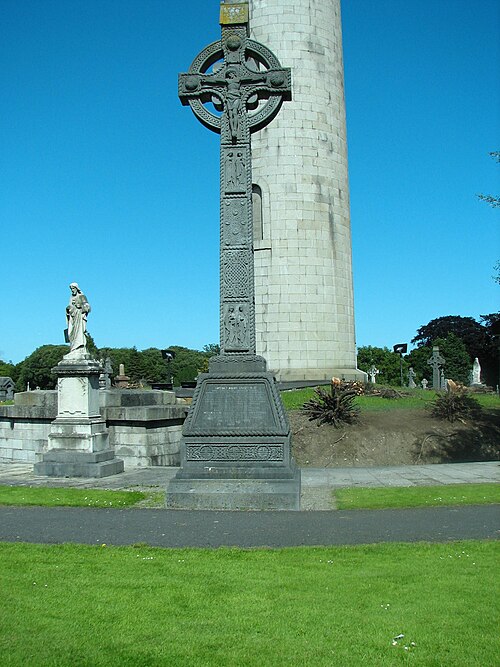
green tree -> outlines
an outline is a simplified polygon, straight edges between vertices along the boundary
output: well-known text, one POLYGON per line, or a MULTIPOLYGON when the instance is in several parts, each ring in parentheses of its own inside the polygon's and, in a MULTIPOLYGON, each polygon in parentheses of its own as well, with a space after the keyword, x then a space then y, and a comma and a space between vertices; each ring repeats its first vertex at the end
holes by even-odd
POLYGON ((15 381, 17 377, 16 366, 10 362, 5 362, 0 359, 0 377, 9 377, 15 381))
POLYGON ((445 360, 444 372, 445 377, 462 383, 468 385, 472 366, 466 347, 462 340, 456 334, 451 333, 444 337, 435 339, 428 346, 416 348, 410 352, 406 359, 407 363, 414 368, 418 380, 424 378, 431 382, 432 380, 432 367, 427 363, 432 355, 432 347, 437 345, 441 354, 445 360))
POLYGON ((207 353, 202 351, 194 350, 179 346, 169 346, 177 354, 172 362, 172 373, 174 377, 174 384, 177 386, 186 381, 195 381, 207 358, 207 353))
MULTIPOLYGON (((377 378, 378 383, 400 386, 400 355, 390 350, 386 347, 383 348, 370 346, 365 346, 358 349, 358 368, 367 372, 373 364, 379 371, 377 378)), ((406 375, 409 367, 404 356, 403 361, 403 375, 405 381, 406 375)))
POLYGON ((477 356, 481 364, 484 381, 489 384, 495 385, 497 381, 498 363, 498 348, 491 330, 491 325, 495 317, 499 318, 500 314, 496 313, 482 317, 487 325, 481 324, 471 317, 451 316, 446 316, 434 319, 419 328, 416 335, 411 342, 416 343, 418 347, 424 347, 431 348, 433 343, 439 338, 445 338, 451 333, 455 334, 465 345, 469 358, 470 367, 477 356))
POLYGON ((451 332, 446 338, 439 338, 434 341, 434 345, 439 346, 439 349, 446 362, 444 369, 445 377, 462 383, 468 386, 470 379, 471 365, 469 356, 465 345, 461 339, 451 332))
POLYGON ((51 373, 51 369, 55 367, 62 359, 64 355, 68 353, 69 349, 68 345, 45 345, 38 348, 24 360, 18 364, 18 376, 16 382, 16 387, 18 391, 25 391, 28 383, 33 390, 38 386, 42 389, 53 389, 56 385, 56 377, 51 373))

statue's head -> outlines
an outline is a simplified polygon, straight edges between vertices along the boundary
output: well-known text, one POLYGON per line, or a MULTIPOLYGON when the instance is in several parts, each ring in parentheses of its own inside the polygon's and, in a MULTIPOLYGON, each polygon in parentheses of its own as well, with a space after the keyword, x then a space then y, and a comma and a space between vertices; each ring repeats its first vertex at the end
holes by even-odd
POLYGON ((73 295, 77 295, 76 294, 81 292, 77 283, 75 282, 74 282, 69 285, 70 289, 73 295))

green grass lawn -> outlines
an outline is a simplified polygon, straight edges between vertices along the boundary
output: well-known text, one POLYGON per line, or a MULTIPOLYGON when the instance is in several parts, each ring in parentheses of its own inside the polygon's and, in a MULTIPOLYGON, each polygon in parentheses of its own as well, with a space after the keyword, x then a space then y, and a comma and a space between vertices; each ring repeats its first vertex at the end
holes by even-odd
POLYGON ((441 544, 402 544, 275 550, 171 550, 143 547, 102 547, 63 545, 0 544, 0 665, 7 666, 159 666, 248 667, 438 665, 458 667, 492 667, 497 664, 500 647, 498 633, 498 542, 470 541, 441 544))
MULTIPOLYGON (((411 395, 400 398, 392 399, 383 398, 379 396, 374 396, 364 395, 356 398, 356 404, 360 407, 362 411, 381 411, 407 409, 424 409, 430 402, 436 398, 436 394, 434 391, 417 389, 412 390, 402 389, 405 391, 409 391, 411 395)), ((296 410, 301 408, 304 403, 314 397, 314 388, 310 387, 302 389, 290 391, 285 391, 281 393, 284 405, 287 410, 296 410)), ((494 394, 473 394, 484 409, 500 409, 500 400, 498 396, 494 394)))
POLYGON ((0 485, 0 505, 64 506, 85 507, 121 508, 138 504, 144 507, 157 504, 157 496, 161 495, 163 506, 164 498, 164 493, 131 491, 118 491, 83 489, 65 488, 53 488, 0 485))
POLYGON ((352 488, 338 489, 333 492, 338 509, 376 509, 422 507, 446 505, 450 506, 500 503, 500 484, 490 483, 482 483, 480 484, 457 484, 425 487, 367 488, 352 488))

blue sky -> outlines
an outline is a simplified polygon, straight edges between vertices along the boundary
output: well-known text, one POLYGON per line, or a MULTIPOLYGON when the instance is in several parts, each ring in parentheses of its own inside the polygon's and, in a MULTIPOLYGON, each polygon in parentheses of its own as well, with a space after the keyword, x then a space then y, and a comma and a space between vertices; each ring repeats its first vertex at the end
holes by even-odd
MULTIPOLYGON (((177 99, 177 78, 203 47, 219 38, 218 0, 0 0, 0 242, 0 359, 19 362, 40 345, 61 343, 70 282, 77 280, 92 306, 88 327, 98 346, 161 347, 177 344, 195 348, 218 341, 218 186, 218 136, 205 129, 177 99)), ((499 212, 476 199, 479 192, 500 194, 500 167, 487 154, 500 148, 500 4, 495 0, 346 0, 342 3, 357 345, 389 346, 412 339, 418 327, 441 315, 478 316, 498 310, 500 289, 492 280, 493 266, 500 257, 499 212)))

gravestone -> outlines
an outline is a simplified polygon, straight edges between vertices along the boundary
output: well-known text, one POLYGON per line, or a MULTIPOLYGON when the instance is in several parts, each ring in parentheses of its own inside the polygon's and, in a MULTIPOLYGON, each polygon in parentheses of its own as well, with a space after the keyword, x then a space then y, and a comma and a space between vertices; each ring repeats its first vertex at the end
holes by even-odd
POLYGON ((440 372, 443 365, 445 365, 445 359, 440 355, 438 346, 434 346, 431 358, 429 358, 427 362, 432 368, 433 373, 432 388, 438 392, 442 388, 442 381, 440 372))
POLYGON ((411 388, 415 388, 416 386, 415 380, 416 374, 413 368, 414 367, 410 367, 408 373, 408 387, 411 388))
POLYGON ((422 389, 426 390, 428 386, 428 380, 424 378, 423 378, 420 384, 421 384, 422 389))
POLYGON ((11 377, 4 376, 0 376, 0 401, 14 400, 14 395, 15 384, 11 377))
POLYGON ((370 377, 370 382, 375 384, 376 382, 376 375, 378 375, 380 371, 373 365, 372 365, 368 371, 368 373, 370 377))
POLYGON ((41 460, 34 465, 35 474, 53 477, 70 477, 99 478, 116 474, 124 470, 123 460, 115 458, 114 451, 110 446, 106 423, 100 414, 99 393, 99 377, 103 370, 99 362, 93 359, 86 349, 86 321, 91 307, 76 283, 70 283, 71 295, 66 312, 68 327, 66 331, 70 350, 52 371, 57 377, 57 392, 58 410, 56 419, 51 423, 51 428, 48 438, 48 451, 44 452, 41 460))
POLYGON ((300 472, 292 458, 290 427, 273 375, 267 371, 266 359, 256 354, 252 211, 251 134, 267 125, 279 111, 283 101, 291 99, 291 74, 264 45, 248 38, 248 2, 221 4, 221 40, 208 46, 196 57, 187 73, 179 75, 179 96, 182 104, 189 105, 196 116, 206 127, 220 134, 221 213, 220 270, 220 318, 221 354, 211 359, 208 372, 199 376, 190 410, 184 425, 181 446, 181 468, 167 488, 166 507, 205 509, 300 509, 300 472), (211 101, 221 115, 215 115, 203 105, 211 101))
POLYGON ((125 368, 123 363, 119 363, 119 372, 117 376, 115 376, 114 381, 115 386, 120 389, 128 389, 129 385, 130 377, 125 374, 125 368))
POLYGON ((113 370, 111 360, 108 356, 106 359, 101 359, 100 363, 103 370, 99 377, 99 385, 100 389, 106 390, 111 388, 111 381, 113 370))

